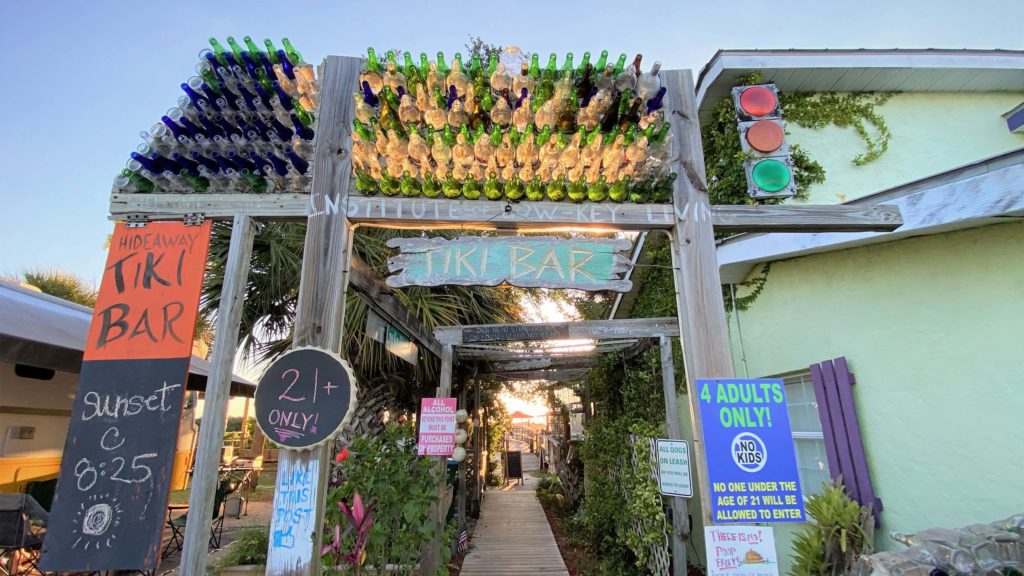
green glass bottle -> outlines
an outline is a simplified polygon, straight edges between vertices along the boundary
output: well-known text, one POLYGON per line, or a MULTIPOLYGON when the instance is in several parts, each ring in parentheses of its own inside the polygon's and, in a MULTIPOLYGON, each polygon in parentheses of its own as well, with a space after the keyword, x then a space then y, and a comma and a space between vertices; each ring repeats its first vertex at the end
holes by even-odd
POLYGON ((539 177, 536 177, 526 185, 525 194, 526 198, 531 201, 540 201, 544 199, 545 195, 544 187, 541 182, 539 177))
POLYGON ((223 66, 228 66, 228 62, 225 56, 227 50, 220 44, 216 38, 211 36, 208 40, 217 59, 223 66))
POLYGON ((201 69, 200 75, 205 83, 217 94, 222 94, 221 85, 222 85, 213 72, 208 69, 201 69))
POLYGON ((557 202, 564 200, 566 196, 566 185, 564 176, 563 176, 551 181, 547 186, 546 191, 546 195, 549 200, 557 202))
POLYGON ((545 126, 537 137, 536 142, 537 146, 542 146, 546 144, 551 137, 551 130, 550 126, 545 126))
POLYGON ((403 71, 409 86, 414 86, 423 80, 423 78, 419 70, 414 63, 410 52, 406 51, 404 54, 404 58, 403 71))
POLYGON ((255 59, 263 50, 257 45, 255 43, 249 35, 243 37, 243 42, 249 52, 251 57, 255 59))
POLYGON ((421 192, 421 188, 417 180, 411 176, 408 170, 402 172, 403 174, 400 184, 400 191, 403 197, 415 197, 419 196, 421 192))
POLYGON ((447 101, 444 96, 439 87, 435 86, 434 91, 435 107, 441 110, 447 110, 447 101))
POLYGON ((500 182, 499 182, 495 173, 491 171, 484 185, 483 192, 486 198, 490 200, 500 200, 502 197, 502 188, 500 182))
POLYGON ((450 125, 446 124, 441 135, 441 138, 444 143, 450 147, 454 146, 456 143, 456 136, 450 125))
POLYGON ((501 127, 495 126, 489 136, 490 142, 492 146, 496 149, 501 146, 502 134, 501 127))
POLYGON ((228 36, 226 39, 229 46, 234 56, 239 63, 241 63, 241 55, 244 50, 242 48, 232 36, 228 36))
POLYGON ((438 198, 441 194, 440 185, 436 179, 432 176, 428 176, 421 182, 422 195, 427 198, 438 198))
POLYGON ((529 75, 536 80, 540 79, 541 73, 539 65, 539 55, 535 53, 531 56, 531 60, 529 68, 529 75))
POLYGON ((314 122, 314 116, 309 112, 304 109, 298 99, 292 98, 293 111, 299 119, 302 124, 306 126, 311 126, 314 122))
POLYGON ((460 185, 455 180, 451 171, 448 171, 445 179, 442 185, 442 191, 444 196, 449 199, 458 199, 462 194, 462 190, 460 185))
POLYGON ((482 61, 478 53, 474 53, 471 58, 471 64, 468 73, 471 79, 475 80, 482 77, 483 73, 482 61))
POLYGON ((614 67, 614 76, 618 77, 618 76, 624 72, 627 56, 625 53, 621 53, 614 67))
POLYGON ((152 181, 128 169, 124 169, 121 174, 129 180, 135 187, 137 193, 149 193, 153 191, 155 186, 152 181))
POLYGON ((284 47, 285 52, 291 62, 294 66, 298 66, 304 63, 303 57, 292 45, 287 37, 283 37, 281 41, 284 47))
MULTIPOLYGON (((197 174, 182 173, 181 175, 189 184, 193 188, 193 192, 198 193, 206 193, 210 186, 210 181, 206 178, 196 175, 197 174)), ((264 184, 267 183, 263 180, 264 184)), ((251 173, 250 176, 254 176, 251 173)), ((256 178, 260 178, 257 175, 256 178)))
POLYGON ((481 188, 479 182, 471 176, 468 175, 462 186, 462 196, 469 200, 476 200, 480 198, 481 194, 481 188))
POLYGON ((573 64, 574 57, 572 52, 567 53, 565 61, 561 70, 560 76, 563 78, 572 78, 574 74, 575 70, 573 64))
POLYGON ((381 182, 380 186, 382 194, 386 196, 393 197, 400 195, 401 191, 401 185, 399 179, 391 176, 388 173, 384 172, 381 178, 381 182))
POLYGON ((582 178, 568 184, 567 195, 570 200, 577 203, 584 201, 587 197, 587 187, 584 179, 582 178))
POLYGON ((593 183, 588 186, 587 195, 588 199, 593 202, 602 202, 608 198, 608 188, 606 182, 605 177, 601 176, 598 181, 593 183))
POLYGON ((649 179, 644 179, 633 184, 629 191, 629 201, 635 203, 645 203, 650 202, 653 182, 649 179))
POLYGON ((483 110, 483 111, 488 113, 494 108, 495 102, 490 90, 485 90, 484 95, 480 102, 480 106, 483 110))
POLYGON ((268 188, 268 183, 267 179, 252 173, 247 169, 241 169, 239 173, 246 185, 252 192, 259 193, 266 193, 268 188))
POLYGON ((426 53, 421 52, 420 57, 419 70, 421 78, 425 78, 427 73, 430 69, 428 57, 426 53))
POLYGON ((589 51, 585 51, 582 57, 579 65, 576 72, 578 74, 583 74, 586 70, 590 62, 591 55, 589 51))
POLYGON ((552 82, 556 79, 558 74, 557 65, 557 56, 554 52, 549 56, 549 60, 547 66, 544 71, 544 79, 552 82))
POLYGON ((608 51, 603 49, 598 60, 594 67, 598 71, 602 73, 607 64, 608 51))
POLYGON ((388 50, 386 53, 386 60, 388 65, 394 65, 395 69, 398 69, 399 67, 397 60, 397 57, 394 51, 388 50))
POLYGON ((364 170, 357 169, 355 172, 356 176, 355 186, 357 191, 362 194, 368 196, 372 196, 376 194, 378 190, 377 182, 373 179, 371 175, 364 170))
POLYGON ((652 138, 648 138, 650 142, 656 144, 660 143, 666 140, 670 130, 670 124, 667 122, 665 122, 652 138))
POLYGON ((608 195, 610 199, 616 202, 622 202, 628 198, 629 184, 630 180, 630 176, 625 176, 610 186, 608 191, 608 195))
POLYGON ((385 71, 381 66, 381 60, 377 56, 377 51, 372 48, 367 48, 367 69, 371 72, 375 72, 379 74, 385 71))
POLYGON ((272 64, 280 64, 281 61, 277 53, 277 49, 270 38, 264 38, 264 44, 267 49, 268 58, 269 58, 272 64))
POLYGON ((497 53, 493 52, 489 56, 489 60, 488 65, 486 71, 486 75, 488 79, 494 74, 497 68, 498 64, 498 58, 497 53))
POLYGON ((454 60, 458 63, 459 67, 464 73, 467 69, 463 61, 463 58, 461 52, 457 52, 454 56, 454 60))
POLYGON ((367 125, 362 123, 357 119, 353 119, 353 127, 357 134, 363 142, 371 142, 375 140, 373 133, 367 125))
POLYGON ((652 192, 652 201, 659 203, 664 203, 671 202, 673 194, 674 182, 677 177, 677 173, 673 172, 666 177, 655 183, 652 192))
POLYGON ((508 200, 513 202, 521 200, 524 195, 523 185, 517 175, 513 175, 510 179, 505 182, 504 191, 505 196, 508 200))
POLYGON ((442 51, 438 51, 437 54, 436 67, 438 72, 445 76, 449 74, 451 70, 448 64, 442 51))

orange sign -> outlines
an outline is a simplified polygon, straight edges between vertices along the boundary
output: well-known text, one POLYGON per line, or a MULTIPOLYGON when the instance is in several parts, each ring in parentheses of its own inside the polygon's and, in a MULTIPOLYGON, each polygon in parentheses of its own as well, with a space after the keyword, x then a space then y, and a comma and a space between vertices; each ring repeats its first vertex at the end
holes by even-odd
POLYGON ((199 301, 209 244, 211 224, 207 221, 201 225, 188 226, 180 222, 151 223, 141 228, 129 228, 119 222, 115 228, 90 328, 84 360, 183 358, 190 357, 199 301))

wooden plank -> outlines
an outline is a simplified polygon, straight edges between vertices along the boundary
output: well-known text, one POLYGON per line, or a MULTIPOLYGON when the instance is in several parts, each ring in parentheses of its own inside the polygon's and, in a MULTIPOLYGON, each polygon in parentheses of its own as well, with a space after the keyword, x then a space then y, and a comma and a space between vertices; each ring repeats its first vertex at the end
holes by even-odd
MULTIPOLYGON (((898 206, 886 205, 833 205, 827 206, 786 204, 782 205, 711 205, 712 226, 716 232, 756 232, 760 233, 779 232, 865 232, 869 231, 884 232, 895 230, 904 223, 898 206)), ((685 220, 689 215, 689 210, 684 208, 681 219, 685 220)))
POLYGON ((576 380, 582 378, 589 372, 589 368, 579 368, 575 369, 566 369, 544 370, 512 372, 492 373, 488 373, 480 374, 480 378, 487 379, 498 379, 507 381, 518 380, 526 381, 533 380, 561 381, 566 380, 576 380))
POLYGON ((533 325, 521 324, 502 324, 500 325, 476 326, 463 327, 460 343, 494 342, 513 341, 535 341, 561 339, 569 339, 568 325, 553 325, 537 324, 533 325))
POLYGON ((561 238, 550 236, 511 236, 495 237, 467 236, 454 239, 440 238, 394 238, 388 241, 387 246, 400 249, 400 253, 388 260, 389 271, 395 274, 387 278, 387 284, 392 287, 457 285, 472 286, 495 286, 503 284, 531 288, 563 288, 596 291, 610 290, 627 293, 633 284, 621 276, 631 269, 631 261, 621 253, 633 245, 628 239, 578 238, 561 238))
POLYGON ((697 378, 727 378, 733 376, 733 369, 716 255, 710 205, 706 185, 700 130, 694 98, 694 87, 690 70, 662 73, 666 94, 666 115, 671 123, 675 141, 671 161, 672 169, 679 175, 674 184, 674 203, 676 207, 686 207, 685 218, 682 213, 671 234, 673 263, 679 326, 684 356, 698 479, 705 525, 711 525, 710 506, 706 462, 696 386, 697 378))
MULTIPOLYGON (((472 201, 352 196, 348 204, 349 218, 354 222, 392 228, 545 231, 604 231, 670 229, 673 222, 671 205, 643 204, 526 202, 511 204, 500 201, 478 200, 472 201), (512 206, 512 212, 505 212, 506 206, 512 206)), ((341 207, 333 203, 313 207, 310 194, 138 194, 116 193, 111 196, 111 220, 126 220, 130 215, 143 214, 150 220, 180 219, 187 214, 203 214, 207 219, 228 220, 238 213, 278 221, 301 221, 319 209, 338 215, 341 207)), ((828 206, 783 205, 769 206, 716 206, 710 207, 715 229, 733 232, 794 232, 892 231, 902 224, 899 207, 846 205, 828 206)), ((679 214, 685 218, 685 208, 679 214)))
POLYGON ((180 564, 182 574, 205 574, 215 495, 218 482, 218 473, 235 358, 238 346, 240 326, 255 233, 252 217, 237 214, 233 222, 221 296, 221 303, 217 316, 213 354, 206 388, 203 426, 200 427, 189 504, 192 521, 186 524, 180 564))
POLYGON ((469 330, 473 334, 474 342, 488 342, 522 340, 533 340, 533 338, 525 338, 518 336, 517 332, 521 330, 528 335, 532 334, 531 330, 542 331, 557 331, 558 336, 543 339, 595 339, 679 336, 679 327, 675 318, 641 318, 634 319, 600 320, 576 322, 563 322, 441 327, 434 329, 435 337, 443 344, 463 344, 465 331, 469 330), (492 332, 496 335, 492 339, 486 336, 486 332, 492 332))
MULTIPOLYGON (((671 339, 666 336, 659 339, 661 369, 668 438, 675 440, 684 439, 679 420, 676 392, 676 382, 671 339)), ((689 539, 690 533, 688 506, 687 500, 677 496, 668 496, 672 512, 672 535, 671 539, 672 567, 672 576, 686 576, 688 567, 687 563, 685 542, 689 539)))
POLYGON ((354 291, 361 296, 372 310, 424 348, 439 357, 441 352, 441 346, 431 333, 424 329, 418 319, 404 305, 391 288, 377 278, 370 268, 357 256, 353 255, 350 268, 350 284, 354 291))
POLYGON ((491 364, 491 372, 495 373, 558 368, 587 368, 595 366, 598 362, 597 358, 593 357, 583 357, 555 358, 547 357, 530 360, 522 360, 506 362, 496 362, 491 364))
MULTIPOLYGON (((357 83, 361 64, 358 58, 328 57, 323 66, 316 150, 314 154, 311 202, 313 207, 308 222, 293 339, 293 346, 315 346, 340 352, 344 327, 345 300, 348 276, 346 272, 351 246, 351 229, 347 219, 330 208, 346 205, 351 173, 351 128, 353 108, 349 95, 357 83)), ((294 529, 295 547, 289 548, 286 541, 275 537, 279 528, 296 526, 292 519, 296 506, 286 502, 287 496, 276 489, 266 573, 270 575, 308 576, 320 574, 320 539, 326 490, 328 447, 321 446, 309 451, 280 450, 277 487, 293 484, 289 471, 314 476, 308 500, 312 515, 311 530, 294 529)))

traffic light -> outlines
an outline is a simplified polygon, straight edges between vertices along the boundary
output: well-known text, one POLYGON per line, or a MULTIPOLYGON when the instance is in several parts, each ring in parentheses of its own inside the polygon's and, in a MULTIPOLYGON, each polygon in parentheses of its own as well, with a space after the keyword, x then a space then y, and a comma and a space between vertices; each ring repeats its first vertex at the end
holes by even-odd
POLYGON ((733 87, 732 94, 737 114, 742 149, 748 158, 743 162, 748 184, 748 194, 754 199, 787 198, 795 195, 796 189, 789 149, 786 143, 777 90, 774 84, 733 87))

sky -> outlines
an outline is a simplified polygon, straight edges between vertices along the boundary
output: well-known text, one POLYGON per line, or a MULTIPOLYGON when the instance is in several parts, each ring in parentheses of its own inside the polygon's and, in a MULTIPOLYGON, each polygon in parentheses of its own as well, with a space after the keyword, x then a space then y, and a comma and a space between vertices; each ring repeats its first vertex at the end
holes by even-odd
POLYGON ((316 63, 327 55, 364 55, 367 47, 429 53, 463 51, 469 34, 499 45, 513 44, 540 55, 591 52, 644 53, 646 63, 659 59, 665 69, 688 68, 698 71, 718 49, 769 48, 981 48, 1024 49, 1024 4, 1021 0, 790 1, 699 0, 634 2, 595 0, 584 2, 520 0, 516 2, 260 2, 256 1, 94 2, 6 0, 0 3, 0 34, 8 47, 3 62, 0 96, 0 133, 7 135, 0 145, 0 276, 16 275, 27 269, 58 267, 97 284, 105 261, 104 241, 113 227, 106 217, 112 180, 140 141, 139 135, 174 105, 210 36, 262 39, 288 37, 307 60, 316 63))

